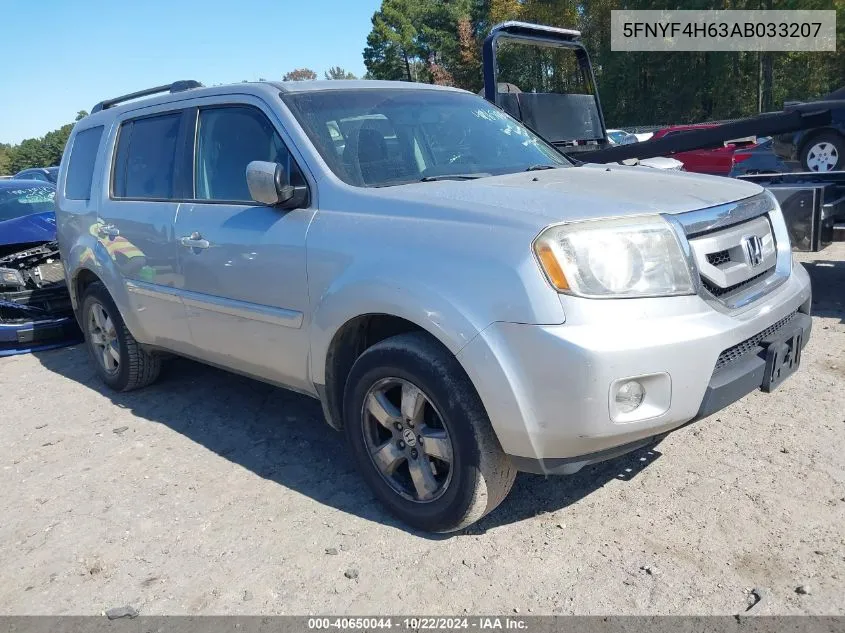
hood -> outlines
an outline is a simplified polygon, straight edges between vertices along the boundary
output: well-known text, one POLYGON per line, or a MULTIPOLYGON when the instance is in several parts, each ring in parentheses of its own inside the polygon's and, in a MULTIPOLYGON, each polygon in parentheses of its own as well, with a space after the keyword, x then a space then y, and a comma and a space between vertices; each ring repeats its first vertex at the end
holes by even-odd
POLYGON ((56 240, 56 221, 54 211, 27 215, 0 222, 0 245, 27 244, 37 242, 46 242, 56 240))
POLYGON ((466 181, 442 181, 412 184, 368 190, 375 196, 388 199, 393 208, 398 201, 405 207, 415 207, 418 213, 424 206, 437 206, 444 218, 459 220, 466 214, 475 215, 480 222, 548 224, 558 222, 652 213, 682 213, 740 200, 760 193, 762 188, 752 183, 727 178, 634 166, 588 164, 577 167, 518 173, 466 181))

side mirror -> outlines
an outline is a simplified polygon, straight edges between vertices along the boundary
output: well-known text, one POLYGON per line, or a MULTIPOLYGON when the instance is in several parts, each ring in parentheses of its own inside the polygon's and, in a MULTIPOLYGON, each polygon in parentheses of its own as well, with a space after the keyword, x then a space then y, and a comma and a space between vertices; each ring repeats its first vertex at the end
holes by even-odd
POLYGON ((253 161, 248 164, 246 171, 246 177, 250 195, 254 201, 270 206, 275 206, 287 203, 293 199, 296 192, 294 187, 289 183, 283 166, 277 163, 262 161, 253 161))

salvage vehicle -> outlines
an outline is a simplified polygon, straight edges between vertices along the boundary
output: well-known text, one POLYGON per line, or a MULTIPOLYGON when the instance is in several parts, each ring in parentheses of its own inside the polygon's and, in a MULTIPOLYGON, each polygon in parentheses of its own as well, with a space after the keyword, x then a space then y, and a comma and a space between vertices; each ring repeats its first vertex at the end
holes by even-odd
POLYGON ((26 180, 1 180, 0 185, 0 357, 9 355, 52 348, 78 341, 80 334, 73 316, 57 242, 54 206, 55 186, 42 181, 26 180))
POLYGON ((524 126, 481 97, 457 89, 421 84, 365 81, 259 82, 206 88, 185 80, 101 102, 75 126, 62 158, 57 195, 58 238, 71 298, 97 374, 112 390, 144 388, 158 377, 163 352, 179 354, 307 394, 320 400, 328 424, 344 430, 351 454, 366 481, 389 510, 415 528, 442 532, 464 528, 494 509, 507 496, 518 470, 561 475, 653 443, 672 430, 705 417, 754 390, 772 391, 798 369, 811 326, 809 277, 793 260, 783 218, 775 197, 751 182, 619 165, 576 165, 524 126))

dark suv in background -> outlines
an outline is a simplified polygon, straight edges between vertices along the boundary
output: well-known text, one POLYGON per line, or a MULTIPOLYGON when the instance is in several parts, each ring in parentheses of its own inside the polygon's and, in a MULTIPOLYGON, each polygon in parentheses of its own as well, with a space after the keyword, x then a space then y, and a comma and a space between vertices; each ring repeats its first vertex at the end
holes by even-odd
MULTIPOLYGON (((816 172, 845 171, 845 108, 835 108, 831 110, 832 120, 828 126, 779 135, 774 140, 774 151, 782 158, 799 162, 801 171, 816 172)), ((845 99, 845 86, 818 100, 828 101, 845 99)), ((793 103, 787 102, 784 106, 784 110, 788 110, 793 103)))

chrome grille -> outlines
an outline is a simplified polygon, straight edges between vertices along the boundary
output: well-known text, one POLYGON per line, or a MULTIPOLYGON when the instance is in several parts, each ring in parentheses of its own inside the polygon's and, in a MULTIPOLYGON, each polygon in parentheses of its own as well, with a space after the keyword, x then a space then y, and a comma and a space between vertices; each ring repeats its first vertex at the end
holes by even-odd
POLYGON ((788 232, 781 212, 774 197, 767 192, 733 202, 679 214, 665 216, 686 239, 685 250, 690 268, 699 276, 699 294, 716 309, 724 312, 742 308, 757 301, 786 281, 792 272, 792 258, 788 232))
POLYGON ((766 338, 777 332, 795 318, 798 312, 794 311, 768 328, 738 344, 724 350, 720 355, 717 360, 714 371, 718 371, 751 353, 756 352, 761 342, 766 338))
POLYGON ((723 229, 714 231, 690 239, 690 244, 697 266, 703 288, 715 298, 720 299, 752 287, 773 271, 777 262, 777 253, 773 233, 767 216, 761 216, 723 229))

